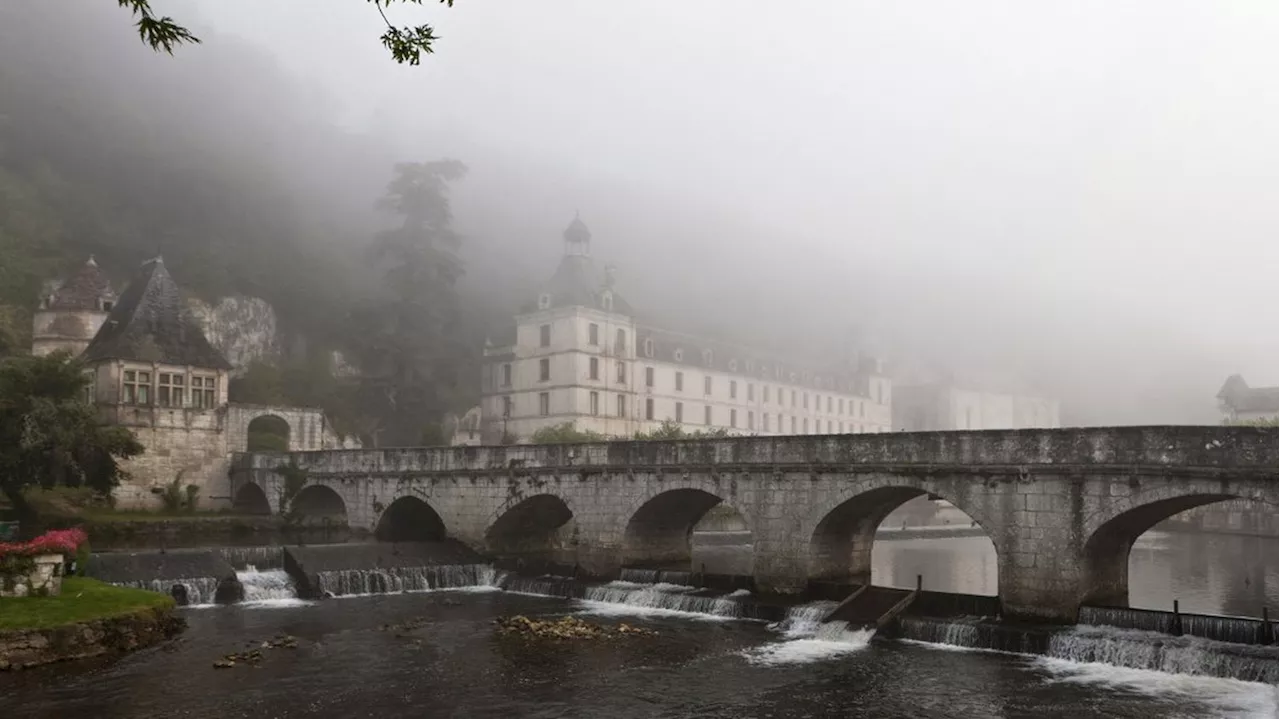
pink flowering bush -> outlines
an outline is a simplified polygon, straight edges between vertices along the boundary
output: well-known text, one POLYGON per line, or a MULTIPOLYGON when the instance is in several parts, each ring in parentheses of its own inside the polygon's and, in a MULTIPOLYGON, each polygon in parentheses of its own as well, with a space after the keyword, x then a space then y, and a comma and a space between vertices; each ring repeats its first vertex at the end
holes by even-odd
POLYGON ((83 530, 76 528, 71 529, 50 531, 27 542, 0 542, 0 559, 11 557, 28 557, 49 554, 72 554, 76 552, 77 548, 87 540, 87 535, 83 530))

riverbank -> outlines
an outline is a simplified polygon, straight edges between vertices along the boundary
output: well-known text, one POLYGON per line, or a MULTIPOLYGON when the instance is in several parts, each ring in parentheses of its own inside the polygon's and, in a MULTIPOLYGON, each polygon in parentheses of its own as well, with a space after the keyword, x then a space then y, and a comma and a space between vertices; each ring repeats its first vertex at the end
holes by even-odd
POLYGON ((155 644, 182 631, 186 621, 177 614, 173 599, 167 595, 136 589, 119 587, 82 577, 68 577, 63 580, 61 595, 54 597, 25 597, 0 599, 0 670, 15 670, 56 662, 134 650, 155 644))

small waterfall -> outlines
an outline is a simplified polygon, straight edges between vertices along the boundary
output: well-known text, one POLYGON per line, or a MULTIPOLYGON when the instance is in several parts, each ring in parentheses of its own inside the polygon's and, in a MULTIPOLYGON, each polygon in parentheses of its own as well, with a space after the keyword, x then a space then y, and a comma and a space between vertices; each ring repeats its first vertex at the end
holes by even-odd
POLYGON ((374 569, 354 569, 318 572, 316 576, 318 588, 323 593, 333 596, 348 596, 410 592, 477 587, 497 587, 497 571, 490 565, 472 564, 468 565, 438 565, 414 567, 389 567, 374 569))
POLYGON ((1277 656, 1273 649, 1216 642, 1195 637, 1174 637, 1145 631, 1083 626, 1053 634, 1049 639, 1048 656, 1078 662, 1095 662, 1130 668, 1154 670, 1167 673, 1205 676, 1277 684, 1277 656))
POLYGON ((510 574, 501 573, 495 583, 504 591, 525 594, 553 597, 575 598, 580 599, 586 597, 586 588, 571 578, 549 575, 533 578, 510 574))
POLYGON ((1175 615, 1169 612, 1118 607, 1082 606, 1079 613, 1079 622, 1083 625, 1104 626, 1166 633, 1171 630, 1176 616, 1180 622, 1183 634, 1223 642, 1250 644, 1262 643, 1264 633, 1267 641, 1274 641, 1276 625, 1273 621, 1270 633, 1262 620, 1243 617, 1237 617, 1191 614, 1175 615))
POLYGON ((791 607, 783 620, 774 624, 770 628, 783 634, 785 640, 746 651, 744 655, 750 663, 769 665, 811 662, 831 658, 856 651, 868 645, 875 633, 874 629, 851 630, 845 621, 822 622, 838 606, 838 602, 820 601, 791 607))
POLYGON ((293 581, 283 569, 269 569, 261 572, 253 565, 248 565, 246 569, 236 572, 237 578, 241 583, 244 589, 244 602, 264 602, 297 599, 297 592, 293 581))
POLYGON ((602 586, 586 588, 584 599, 591 601, 654 610, 663 610, 707 615, 729 618, 743 618, 743 607, 741 602, 686 586, 662 583, 644 584, 619 580, 602 586))
POLYGON ((247 547, 223 547, 218 550, 219 554, 236 570, 244 570, 251 566, 260 569, 275 569, 283 567, 283 546, 249 546, 247 547))
POLYGON ((114 583, 118 586, 122 586, 143 589, 174 596, 182 605, 198 605, 213 604, 219 580, 211 577, 194 578, 158 579, 114 583), (179 585, 185 589, 186 600, 184 604, 172 589, 179 585))
POLYGON ((619 581, 641 584, 665 584, 685 586, 691 586, 692 573, 687 571, 622 568, 619 574, 619 581))
POLYGON ((925 618, 900 617, 894 628, 897 637, 906 640, 965 648, 1007 652, 1023 654, 1047 654, 1049 636, 1054 630, 1012 626, 976 617, 960 618, 950 620, 925 618))

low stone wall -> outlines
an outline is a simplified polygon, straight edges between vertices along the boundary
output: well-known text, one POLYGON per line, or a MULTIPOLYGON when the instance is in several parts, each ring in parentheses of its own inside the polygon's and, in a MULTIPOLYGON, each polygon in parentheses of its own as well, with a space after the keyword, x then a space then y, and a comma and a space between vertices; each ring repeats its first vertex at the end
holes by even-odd
POLYGON ((63 557, 60 553, 30 557, 32 567, 30 571, 19 575, 0 576, 0 597, 51 596, 57 596, 60 592, 63 573, 63 557))
POLYGON ((153 645, 181 632, 187 624, 172 607, 142 610, 123 615, 45 629, 0 631, 0 670, 17 670, 57 662, 132 651, 153 645))

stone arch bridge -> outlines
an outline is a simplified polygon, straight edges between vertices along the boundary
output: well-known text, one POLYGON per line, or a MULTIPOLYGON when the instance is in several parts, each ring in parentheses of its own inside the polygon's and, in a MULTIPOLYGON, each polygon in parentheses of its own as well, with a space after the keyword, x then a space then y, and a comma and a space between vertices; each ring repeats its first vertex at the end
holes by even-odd
POLYGON ((993 541, 998 558, 1000 599, 1007 615, 1073 622, 1081 602, 1127 604, 1129 551, 1138 536, 1167 517, 1199 505, 1238 497, 1277 507, 1277 430, 1251 427, 1122 427, 1100 428, 812 436, 491 447, 452 447, 241 454, 236 459, 231 478, 238 502, 253 502, 278 513, 287 493, 298 512, 344 513, 351 525, 394 537, 454 537, 490 554, 519 553, 555 547, 571 552, 582 567, 605 575, 623 564, 688 559, 691 527, 712 507, 723 502, 737 510, 752 533, 754 577, 763 591, 798 592, 817 577, 869 583, 871 548, 877 526, 892 510, 923 493, 950 501, 979 524, 993 541))

